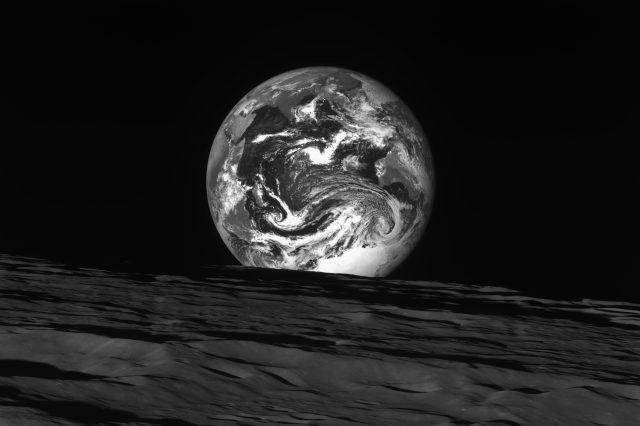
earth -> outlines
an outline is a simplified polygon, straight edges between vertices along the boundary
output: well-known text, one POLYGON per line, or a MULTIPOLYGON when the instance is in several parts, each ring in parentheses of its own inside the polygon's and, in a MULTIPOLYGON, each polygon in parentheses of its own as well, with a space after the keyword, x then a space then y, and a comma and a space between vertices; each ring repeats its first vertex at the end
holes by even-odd
POLYGON ((394 93, 376 80, 354 71, 331 67, 312 67, 289 71, 272 78, 257 86, 238 102, 225 119, 213 142, 207 169, 207 191, 210 210, 217 230, 230 251, 245 266, 355 274, 366 276, 386 276, 403 262, 419 242, 427 224, 433 199, 434 179, 433 161, 425 134, 412 112, 394 93))

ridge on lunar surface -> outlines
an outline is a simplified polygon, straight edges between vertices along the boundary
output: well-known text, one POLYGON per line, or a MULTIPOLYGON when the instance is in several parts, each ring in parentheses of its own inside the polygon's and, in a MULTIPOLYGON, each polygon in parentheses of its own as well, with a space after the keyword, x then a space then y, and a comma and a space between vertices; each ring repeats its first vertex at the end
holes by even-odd
POLYGON ((215 267, 190 276, 135 274, 65 266, 40 260, 0 255, 0 424, 16 426, 61 425, 258 425, 269 424, 344 425, 564 425, 640 425, 640 304, 592 300, 562 301, 530 297, 505 288, 444 283, 396 281, 293 271, 273 271, 239 267, 215 267))
POLYGON ((226 245, 242 265, 353 274, 368 276, 385 276, 398 266, 416 246, 427 224, 433 196, 434 169, 431 154, 422 128, 407 106, 393 93, 377 81, 356 72, 332 67, 310 67, 283 73, 259 85, 239 101, 224 120, 213 142, 207 170, 207 191, 210 209, 217 229, 226 245))

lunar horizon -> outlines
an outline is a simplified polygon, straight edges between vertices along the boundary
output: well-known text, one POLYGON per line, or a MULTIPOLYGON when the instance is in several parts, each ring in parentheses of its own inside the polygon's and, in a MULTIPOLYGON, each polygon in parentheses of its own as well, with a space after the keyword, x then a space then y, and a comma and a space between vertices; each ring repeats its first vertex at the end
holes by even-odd
POLYGON ((285 424, 349 426, 364 425, 402 426, 447 425, 535 426, 544 425, 583 426, 587 424, 631 426, 640 422, 640 304, 589 299, 566 301, 533 297, 502 287, 433 282, 388 280, 311 272, 213 266, 188 276, 159 273, 129 273, 67 265, 39 259, 0 255, 0 423, 14 426, 83 425, 196 426, 285 424))

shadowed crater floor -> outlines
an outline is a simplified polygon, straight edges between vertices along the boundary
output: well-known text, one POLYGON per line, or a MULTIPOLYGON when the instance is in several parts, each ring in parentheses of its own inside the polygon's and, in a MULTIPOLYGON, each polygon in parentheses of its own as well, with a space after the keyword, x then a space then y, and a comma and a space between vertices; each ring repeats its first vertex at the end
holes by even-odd
POLYGON ((0 255, 0 425, 262 425, 266 424, 351 425, 640 425, 640 304, 591 300, 562 301, 529 297, 505 288, 429 282, 409 282, 304 272, 263 270, 240 267, 215 267, 190 276, 135 274, 66 266, 41 260, 0 255))

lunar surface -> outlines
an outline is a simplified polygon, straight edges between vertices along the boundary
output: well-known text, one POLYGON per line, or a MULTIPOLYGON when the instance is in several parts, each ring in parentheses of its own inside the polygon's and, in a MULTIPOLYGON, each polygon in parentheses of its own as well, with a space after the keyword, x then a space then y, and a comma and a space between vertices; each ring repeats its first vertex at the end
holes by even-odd
POLYGON ((340 68, 314 67, 295 70, 277 76, 259 85, 238 102, 225 119, 213 142, 207 172, 207 190, 210 208, 216 227, 228 248, 243 265, 252 266, 355 274, 367 276, 385 276, 400 264, 417 244, 426 226, 433 196, 434 175, 432 157, 422 128, 407 106, 385 86, 367 76, 340 68))
POLYGON ((181 426, 212 425, 477 425, 500 426, 583 425, 632 426, 640 424, 640 304, 592 300, 562 301, 529 297, 505 288, 426 282, 404 282, 339 275, 246 268, 212 268, 190 276, 112 272, 0 255, 0 425, 158 425, 181 426))

